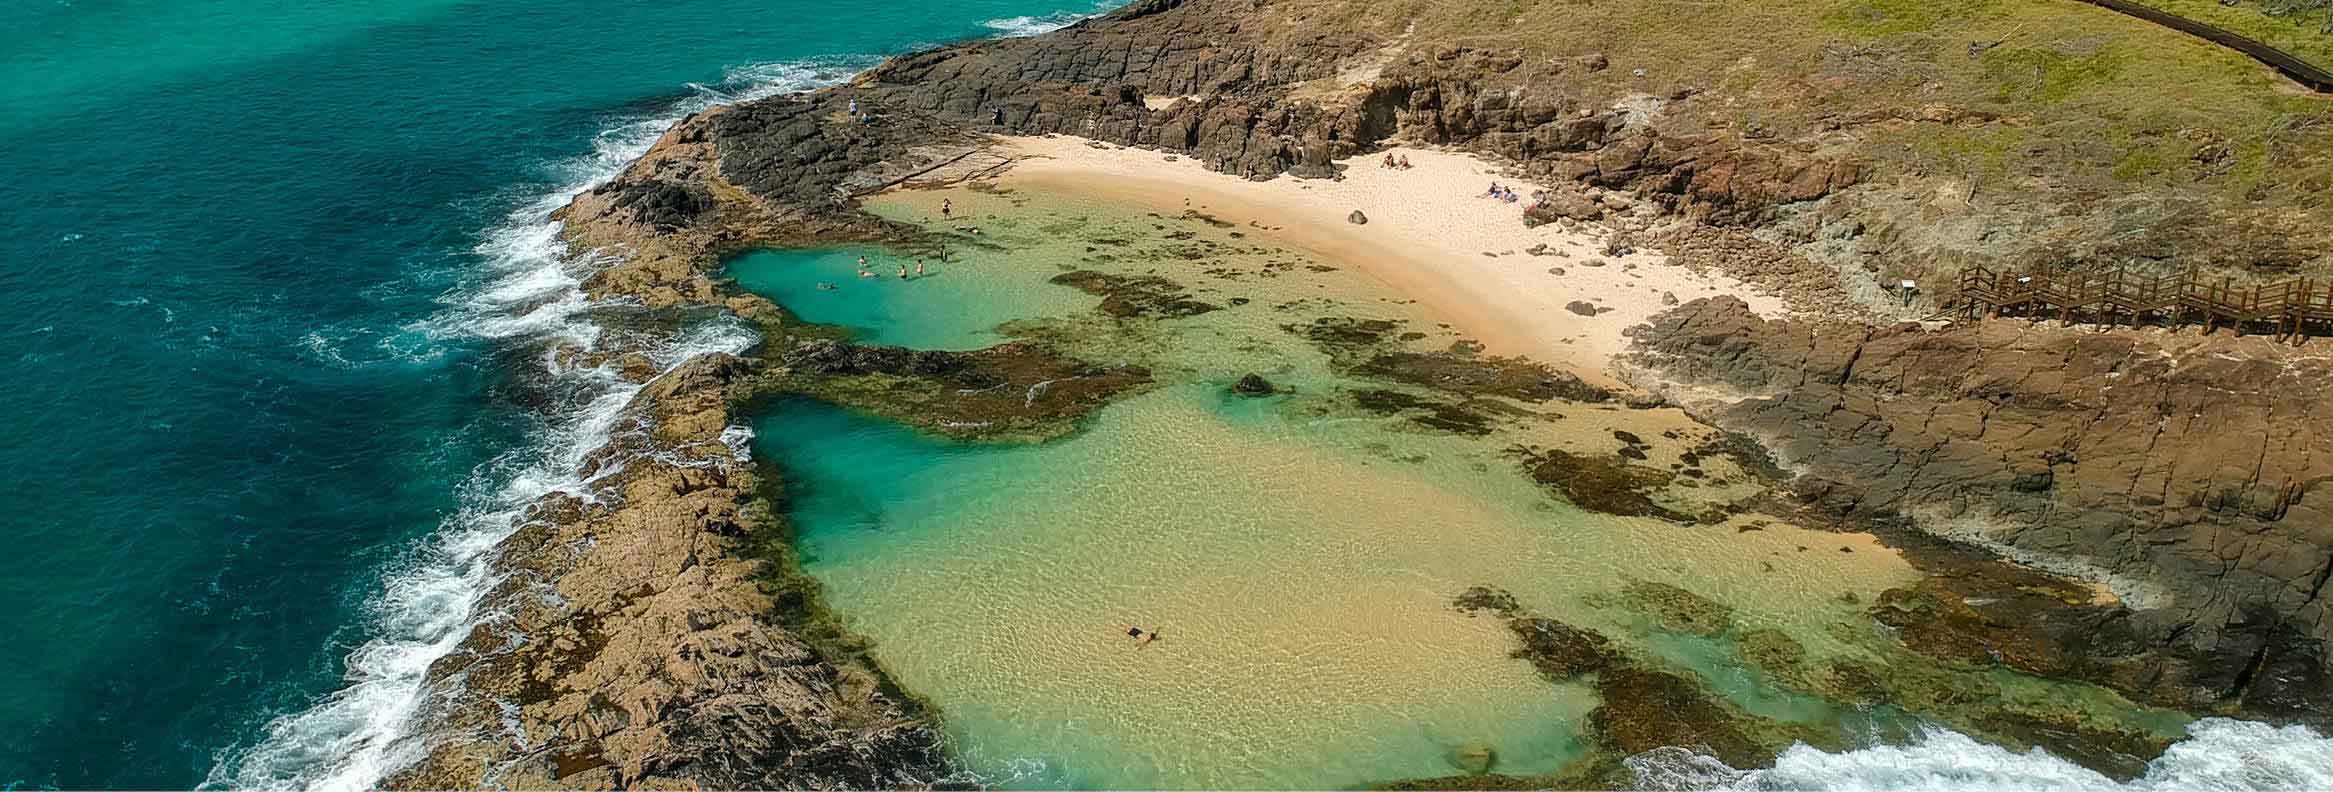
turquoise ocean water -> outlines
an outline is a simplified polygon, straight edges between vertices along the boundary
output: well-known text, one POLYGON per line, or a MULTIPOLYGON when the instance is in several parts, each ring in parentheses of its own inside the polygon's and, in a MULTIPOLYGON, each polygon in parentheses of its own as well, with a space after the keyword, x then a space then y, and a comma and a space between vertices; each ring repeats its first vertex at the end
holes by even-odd
MULTIPOLYGON (((1092 0, 573 2, 194 0, 30 0, 0 5, 0 350, 10 357, 0 388, 0 468, 12 496, 0 591, 0 788, 362 787, 377 777, 410 710, 418 675, 471 616, 485 554, 518 504, 563 485, 622 387, 545 375, 539 352, 547 339, 594 336, 572 293, 579 267, 558 258, 544 213, 636 154, 673 118, 713 102, 816 85, 918 44, 1037 31, 1094 10, 1092 0)), ((2114 788, 2054 757, 2012 753, 1939 731, 1906 746, 1829 754, 1794 748, 1773 771, 1751 775, 1689 757, 1653 757, 1645 766, 1675 785, 1792 788, 2114 788)), ((2333 775, 2333 745, 2311 731, 2214 721, 2133 788, 2323 787, 2333 775)), ((801 426, 877 470, 914 471, 1002 452, 945 447, 830 411, 811 411, 801 426)), ((872 299, 816 309, 887 340, 952 347, 985 344, 988 315, 902 326, 919 305, 872 299)), ((832 495, 812 521, 847 524, 849 498, 881 496, 881 482, 806 466, 804 484, 832 495)), ((663 348, 660 360, 745 341, 716 326, 663 348)), ((765 265, 847 270, 846 252, 768 254, 765 265)), ((800 279, 770 278, 766 290, 805 295, 800 279)))
POLYGON ((567 310, 573 274, 551 265, 541 212, 639 151, 670 118, 713 101, 830 81, 889 52, 956 39, 1023 32, 1094 10, 1090 0, 617 3, 227 0, 94 2, 31 1, 0 6, 0 299, 0 347, 9 358, 0 398, 0 465, 13 497, 0 573, 0 788, 364 783, 362 757, 394 723, 416 661, 468 605, 462 582, 501 509, 534 491, 580 439, 563 421, 590 410, 545 393, 529 340, 587 330, 567 310))

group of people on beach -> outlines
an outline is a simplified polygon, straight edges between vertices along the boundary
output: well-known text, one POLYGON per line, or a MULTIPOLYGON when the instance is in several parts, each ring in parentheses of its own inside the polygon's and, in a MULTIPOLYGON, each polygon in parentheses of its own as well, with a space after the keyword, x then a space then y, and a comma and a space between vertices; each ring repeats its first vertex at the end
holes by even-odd
POLYGON ((1520 197, 1512 187, 1503 185, 1493 182, 1482 197, 1498 199, 1510 203, 1519 202, 1520 197))
POLYGON ((1402 155, 1397 158, 1393 152, 1387 151, 1381 163, 1381 168, 1406 170, 1412 167, 1406 155, 1402 155))

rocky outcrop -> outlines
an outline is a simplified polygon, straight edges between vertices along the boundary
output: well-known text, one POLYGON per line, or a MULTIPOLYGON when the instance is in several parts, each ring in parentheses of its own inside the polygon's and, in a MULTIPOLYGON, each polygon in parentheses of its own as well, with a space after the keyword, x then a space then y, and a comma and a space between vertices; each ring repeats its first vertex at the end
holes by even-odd
MULTIPOLYGON (((495 572, 503 582, 481 606, 490 613, 457 649, 433 665, 414 758, 380 782, 388 788, 886 788, 931 786, 955 771, 923 706, 895 688, 824 608, 793 560, 787 526, 771 505, 783 484, 731 448, 743 406, 785 394, 823 398, 966 438, 1039 437, 1055 434, 1113 397, 1150 382, 1138 367, 1088 365, 1029 342, 970 352, 921 352, 848 343, 833 329, 804 326, 763 298, 741 292, 717 272, 723 254, 758 245, 905 238, 906 231, 855 210, 849 196, 960 161, 979 148, 943 126, 877 126, 821 113, 815 100, 784 100, 708 110, 683 120, 613 180, 577 196, 557 214, 575 251, 604 262, 583 288, 626 326, 593 349, 563 348, 554 357, 573 365, 608 364, 641 387, 616 422, 619 429, 582 463, 587 492, 547 496, 497 548, 495 572), (649 343, 724 314, 748 321, 763 339, 748 355, 703 355, 662 372, 646 353, 649 343)), ((1186 301, 1136 288, 1146 307, 1187 311, 1186 301)))
MULTIPOLYGON (((944 161, 974 133, 1070 134, 1188 156, 1218 171, 1250 178, 1335 176, 1336 162, 1393 138, 1482 150, 1538 175, 1642 191, 1713 217, 1747 217, 1775 204, 1813 199, 1857 182, 1860 170, 1847 160, 1729 133, 1674 130, 1647 121, 1651 112, 1692 97, 1650 97, 1627 107, 1593 107, 1566 92, 1562 71, 1580 64, 1525 63, 1510 52, 1462 48, 1401 49, 1360 31, 1327 27, 1293 36, 1272 7, 1239 0, 1146 0, 1060 31, 1036 37, 973 41, 893 58, 849 84, 823 92, 753 101, 721 113, 703 128, 720 151, 722 179, 757 195, 796 206, 820 206, 914 173, 918 150, 944 161), (865 119, 848 113, 854 101, 865 119)), ((661 189, 633 196, 624 207, 646 213, 644 222, 672 224, 696 203, 687 192, 661 189)))
POLYGON ((760 582, 772 572, 751 544, 777 529, 755 492, 762 484, 721 438, 731 421, 729 406, 751 374, 748 362, 719 354, 696 358, 654 379, 632 399, 623 419, 642 427, 595 452, 587 465, 598 477, 589 500, 559 493, 534 506, 495 564, 506 582, 488 597, 504 616, 478 625, 458 649, 431 666, 428 677, 443 692, 432 706, 426 756, 383 781, 389 788, 615 788, 674 785, 708 788, 865 788, 926 785, 948 772, 939 734, 869 667, 828 658, 785 628, 760 582))
MULTIPOLYGON (((2087 673, 2145 699, 2191 708, 2224 707, 2267 716, 2320 715, 2333 690, 2326 649, 2333 622, 2325 584, 2333 571, 2332 412, 2318 396, 2333 380, 2333 361, 2264 339, 2084 331, 2003 321, 1931 331, 1912 324, 1883 328, 1761 319, 1732 297, 1686 303, 1635 330, 1637 378, 1723 427, 1761 437, 1798 476, 1793 488, 1812 505, 1851 518, 1909 517, 1924 530, 1994 549, 2017 559, 2106 583, 2119 598, 2079 635, 2058 636, 2105 660, 2087 673)), ((2002 655, 1986 625, 2016 624, 1987 605, 1946 596, 1938 601, 1970 612, 1945 633, 2002 655)))

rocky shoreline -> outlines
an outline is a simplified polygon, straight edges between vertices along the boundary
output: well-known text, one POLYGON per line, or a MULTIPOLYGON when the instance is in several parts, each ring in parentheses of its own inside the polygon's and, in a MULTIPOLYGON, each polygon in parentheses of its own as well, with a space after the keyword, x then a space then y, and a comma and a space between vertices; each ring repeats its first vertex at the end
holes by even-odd
MULTIPOLYGON (((1999 320, 1932 331, 1915 324, 1871 328, 1759 318, 1732 299, 1689 302, 1636 330, 1638 383, 1666 394, 1709 423, 1757 437, 1799 475, 1789 484, 1810 507, 1845 520, 1906 521, 1928 532, 2104 586, 2106 595, 2073 606, 2091 613, 2042 632, 2058 647, 2086 647, 2078 656, 2019 666, 2042 674, 2096 679, 2137 699, 2185 709, 2324 722, 2322 704, 2333 696, 2323 648, 2333 629, 2323 594, 2333 562, 2333 513, 2307 496, 2333 473, 2319 428, 2330 419, 2314 397, 2333 376, 2325 359, 2267 339, 2095 331, 1999 320)), ((1986 598, 1977 615, 1989 624, 2014 625, 2027 620, 2015 598, 1986 598)))
POLYGON ((748 194, 721 178, 701 132, 722 108, 683 121, 612 182, 579 196, 559 214, 575 247, 623 257, 586 281, 586 293, 646 329, 595 349, 565 347, 549 353, 582 368, 605 366, 644 383, 617 419, 623 430, 584 463, 591 496, 546 495, 498 550, 499 585, 483 607, 497 613, 430 669, 431 694, 417 739, 423 753, 381 782, 388 788, 698 786, 716 788, 857 788, 933 786, 956 776, 926 706, 890 683, 855 638, 825 614, 815 586, 795 565, 778 472, 748 459, 731 438, 755 403, 795 395, 819 398, 968 439, 1037 439, 1058 434, 1113 395, 1148 385, 1147 371, 1068 360, 1040 344, 1020 342, 972 352, 929 352, 853 344, 833 329, 802 323, 763 298, 743 293, 715 274, 726 252, 828 239, 915 243, 909 232, 831 204, 800 208, 748 194), (724 316, 742 318, 761 340, 743 355, 709 352, 659 372, 643 339, 668 335, 724 316))
MULTIPOLYGON (((761 337, 746 354, 706 354, 661 372, 623 345, 561 351, 584 365, 611 365, 646 383, 622 414, 628 430, 591 457, 594 497, 547 496, 502 546, 490 620, 433 668, 420 757, 382 782, 396 788, 690 785, 715 788, 928 786, 956 780, 928 708, 894 686, 819 606, 815 586, 794 568, 777 474, 741 456, 728 438, 756 402, 805 394, 963 437, 1029 439, 1056 435, 1115 396, 1148 386, 1149 372, 1070 359, 1035 341, 955 354, 858 346, 719 277, 723 257, 752 247, 846 241, 919 242, 918 233, 856 211, 854 197, 895 184, 961 178, 997 165, 983 135, 1062 133, 1179 153, 1238 177, 1333 177, 1337 162, 1392 138, 1469 148, 1595 190, 1628 191, 1703 222, 1769 221, 1862 182, 1863 165, 1826 147, 1655 123, 1660 110, 1692 95, 1595 106, 1542 86, 1610 67, 1598 58, 1527 62, 1502 51, 1389 40, 1360 30, 1301 35, 1273 6, 1227 0, 1147 0, 1052 35, 962 44, 895 58, 841 87, 703 111, 678 123, 642 158, 559 213, 572 247, 616 257, 583 285, 590 297, 666 329, 733 315, 761 337)), ((1714 425, 1758 438, 1795 472, 1806 509, 1854 524, 1978 525, 1952 537, 2126 581, 2118 601, 1906 528, 1891 542, 1933 550, 1935 581, 1871 609, 1915 650, 1955 662, 2097 681, 2143 702, 2285 719, 2318 712, 2333 696, 2323 650, 2333 619, 2322 600, 2333 521, 2304 496, 2326 476, 2307 395, 2333 371, 2252 342, 2183 345, 1992 324, 1940 332, 1762 320, 1721 299, 1684 304, 1639 333, 1638 380, 1714 425)), ((1478 420, 1445 405, 1420 419, 1463 429, 1478 420)), ((1831 692, 1860 678, 1853 669, 1803 679, 1831 692)), ((1791 273, 1811 296, 1839 277, 1791 273)), ((1869 696, 1904 698, 1923 691, 1871 683, 1869 696)), ((1140 289, 1111 297, 1135 312, 1150 304, 1140 289)), ((1750 242, 1705 244, 1714 260, 1750 242)), ((1577 384, 1551 377, 1525 385, 1563 390, 1577 384)), ((1676 687, 1646 671, 1635 683, 1676 687)))

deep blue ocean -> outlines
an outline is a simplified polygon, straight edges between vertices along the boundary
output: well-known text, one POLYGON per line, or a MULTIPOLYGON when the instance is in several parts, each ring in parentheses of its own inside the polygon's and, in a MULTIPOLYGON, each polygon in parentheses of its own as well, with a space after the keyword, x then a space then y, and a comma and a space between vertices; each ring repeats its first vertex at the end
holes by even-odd
POLYGON ((1027 32, 1095 10, 1092 0, 553 2, 202 0, 29 0, 0 7, 0 340, 10 361, 0 396, 0 468, 10 494, 0 588, 0 788, 365 783, 339 762, 396 714, 350 690, 380 689, 400 672, 397 636, 432 641, 463 603, 443 566, 523 481, 560 461, 545 444, 560 428, 512 398, 528 361, 510 343, 544 321, 527 301, 562 277, 527 262, 549 255, 541 213, 638 152, 673 117, 712 102, 832 81, 884 54, 957 39, 1027 32))

